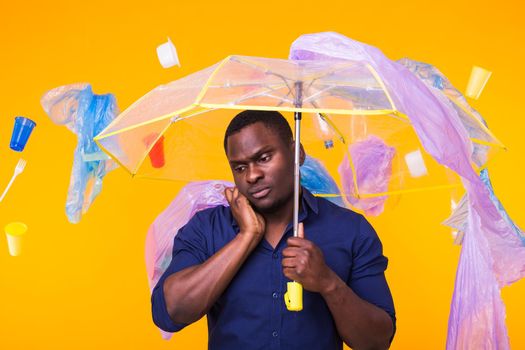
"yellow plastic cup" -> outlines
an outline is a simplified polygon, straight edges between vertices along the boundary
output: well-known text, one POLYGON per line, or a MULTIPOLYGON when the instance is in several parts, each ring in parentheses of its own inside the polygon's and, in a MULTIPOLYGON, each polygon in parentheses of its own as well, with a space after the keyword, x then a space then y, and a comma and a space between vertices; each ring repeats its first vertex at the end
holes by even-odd
POLYGON ((473 66, 470 77, 467 87, 466 92, 466 96, 473 99, 478 99, 490 77, 492 72, 485 69, 477 66, 473 66))
POLYGON ((297 282, 287 282, 287 291, 284 296, 286 306, 289 311, 301 311, 303 308, 303 289, 301 284, 297 282))
POLYGON ((27 230, 27 225, 23 223, 19 222, 14 222, 5 226, 4 228, 7 238, 9 252, 11 256, 18 256, 21 254, 23 245, 23 238, 27 230))

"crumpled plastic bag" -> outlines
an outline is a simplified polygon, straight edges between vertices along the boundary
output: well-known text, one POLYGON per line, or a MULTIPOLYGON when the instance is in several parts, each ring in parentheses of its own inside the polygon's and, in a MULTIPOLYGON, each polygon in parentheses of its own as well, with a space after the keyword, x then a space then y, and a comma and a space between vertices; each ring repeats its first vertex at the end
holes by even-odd
POLYGON ((340 191, 334 179, 330 175, 324 166, 319 160, 307 155, 304 164, 300 167, 301 179, 301 184, 311 192, 312 194, 321 196, 334 203, 342 207, 346 207, 346 206, 341 196, 340 191), (330 195, 328 196, 322 196, 324 195, 330 195))
MULTIPOLYGON (((191 218, 196 213, 205 209, 221 205, 229 205, 224 195, 224 190, 229 187, 233 187, 235 184, 225 181, 204 181, 200 182, 192 182, 181 189, 176 197, 170 204, 155 220, 148 230, 145 245, 145 255, 146 267, 150 289, 151 292, 171 262, 174 239, 178 232, 191 218)), ((172 333, 161 330, 160 329, 163 339, 171 339, 172 333)))
MULTIPOLYGON (((388 185, 392 172, 392 160, 395 155, 395 148, 390 147, 379 138, 370 134, 366 139, 354 143, 349 146, 349 152, 356 172, 357 186, 359 190, 365 193, 379 193, 388 191, 388 185)), ((382 213, 387 196, 374 197, 370 198, 359 198, 355 196, 356 190, 354 183, 352 169, 347 155, 345 155, 338 169, 347 201, 355 207, 364 211, 366 215, 376 216, 382 213)))
POLYGON ((49 91, 41 98, 41 105, 52 121, 58 125, 64 125, 78 136, 78 143, 75 150, 73 164, 66 202, 66 213, 68 220, 72 223, 78 223, 82 217, 87 211, 101 190, 103 177, 110 171, 117 167, 116 163, 103 153, 92 138, 98 134, 112 121, 118 112, 117 105, 114 96, 110 94, 98 95, 94 94, 89 84, 80 83, 58 87, 49 91))

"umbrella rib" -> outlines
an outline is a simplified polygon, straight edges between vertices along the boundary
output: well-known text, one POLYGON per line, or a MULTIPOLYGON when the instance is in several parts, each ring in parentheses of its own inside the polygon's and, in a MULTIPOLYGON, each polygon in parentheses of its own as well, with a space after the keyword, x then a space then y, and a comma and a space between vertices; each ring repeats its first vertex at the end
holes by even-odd
MULTIPOLYGON (((255 68, 261 70, 266 74, 269 75, 273 75, 283 80, 289 90, 291 91, 293 90, 289 84, 288 85, 288 81, 296 81, 293 79, 285 76, 281 74, 275 73, 277 72, 272 71, 265 67, 261 67, 261 66, 253 62, 248 61, 244 59, 242 59, 238 57, 232 57, 232 60, 234 60, 240 63, 246 64, 255 68)), ((294 97, 295 99, 295 94, 294 97)))
POLYGON ((337 67, 327 73, 319 74, 315 75, 315 74, 309 76, 314 76, 312 77, 304 77, 303 81, 304 80, 309 80, 314 81, 336 73, 342 70, 348 69, 349 68, 355 65, 357 63, 353 60, 351 64, 346 62, 339 67, 337 67))
POLYGON ((378 74, 371 65, 367 63, 366 66, 372 74, 381 87, 384 91, 391 105, 392 109, 397 111, 397 109, 384 83, 378 74))
POLYGON ((309 96, 305 99, 303 99, 303 103, 309 102, 311 100, 317 98, 317 96, 322 94, 325 93, 325 92, 333 89, 337 87, 335 86, 330 86, 328 87, 323 89, 309 96))
MULTIPOLYGON (((267 96, 272 98, 279 99, 281 103, 276 106, 278 106, 282 105, 283 101, 284 100, 288 100, 290 103, 290 100, 286 97, 292 92, 288 89, 288 93, 282 97, 270 95, 269 96, 268 92, 277 92, 277 90, 278 89, 267 86, 262 86, 265 88, 269 90, 270 91, 264 91, 255 93, 248 96, 245 96, 238 99, 234 101, 234 104, 238 104, 238 103, 249 99, 258 97, 262 95, 263 96, 267 96)), ((281 84, 280 87, 281 87, 285 85, 281 84)))

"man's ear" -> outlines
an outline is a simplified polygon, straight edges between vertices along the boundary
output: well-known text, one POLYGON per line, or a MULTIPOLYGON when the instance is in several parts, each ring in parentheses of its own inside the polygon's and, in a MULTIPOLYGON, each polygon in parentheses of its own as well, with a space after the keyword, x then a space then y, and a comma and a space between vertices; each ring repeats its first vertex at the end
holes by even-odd
MULTIPOLYGON (((299 156, 300 165, 301 167, 304 163, 306 158, 306 154, 304 148, 302 144, 300 144, 300 158, 299 156)), ((293 156, 295 153, 295 142, 293 139, 290 145, 293 156)))
POLYGON ((303 165, 305 161, 306 155, 304 148, 302 144, 300 144, 300 163, 301 167, 303 165))

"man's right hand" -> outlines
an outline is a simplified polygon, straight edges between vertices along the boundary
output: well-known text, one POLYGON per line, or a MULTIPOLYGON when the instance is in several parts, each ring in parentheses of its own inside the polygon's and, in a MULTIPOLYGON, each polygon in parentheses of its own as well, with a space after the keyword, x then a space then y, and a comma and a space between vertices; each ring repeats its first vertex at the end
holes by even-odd
POLYGON ((240 193, 238 189, 235 186, 234 188, 225 188, 225 196, 231 208, 233 216, 238 224, 240 229, 239 234, 242 234, 251 239, 254 244, 258 244, 264 235, 265 231, 265 221, 261 214, 255 212, 248 200, 244 195, 240 193))

